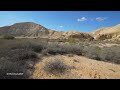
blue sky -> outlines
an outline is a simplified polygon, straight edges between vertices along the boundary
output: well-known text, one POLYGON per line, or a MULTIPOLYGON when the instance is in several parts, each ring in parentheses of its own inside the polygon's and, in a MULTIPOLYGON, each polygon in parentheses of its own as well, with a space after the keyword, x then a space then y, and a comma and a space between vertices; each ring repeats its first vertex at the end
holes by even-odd
POLYGON ((47 28, 60 31, 67 31, 72 30, 82 32, 88 32, 104 27, 114 26, 118 24, 120 24, 120 11, 0 11, 0 27, 5 26, 11 25, 15 23, 22 22, 32 22, 45 26, 47 28))

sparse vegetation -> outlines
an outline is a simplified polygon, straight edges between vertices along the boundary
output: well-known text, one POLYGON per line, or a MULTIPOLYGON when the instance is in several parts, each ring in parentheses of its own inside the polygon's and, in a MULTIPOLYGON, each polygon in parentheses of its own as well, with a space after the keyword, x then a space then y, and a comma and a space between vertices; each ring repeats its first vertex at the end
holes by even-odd
POLYGON ((68 41, 70 44, 74 44, 77 43, 76 39, 71 37, 70 38, 69 36, 68 41))
POLYGON ((68 67, 68 66, 64 64, 61 60, 57 59, 53 60, 54 61, 51 60, 45 64, 44 69, 45 71, 51 73, 55 75, 59 74, 63 74, 67 71, 68 67))
POLYGON ((84 50, 83 55, 89 58, 97 60, 105 61, 115 63, 120 64, 120 46, 119 46, 105 47, 101 48, 97 46, 91 46, 84 48, 84 50))
POLYGON ((73 54, 82 55, 82 51, 84 46, 80 44, 76 44, 70 45, 71 44, 66 45, 64 44, 60 45, 52 44, 50 47, 48 44, 49 51, 48 49, 48 53, 55 55, 56 54, 73 54), (51 46, 52 46, 52 47, 51 48, 51 46))
POLYGON ((85 47, 83 51, 83 55, 87 57, 92 59, 101 60, 99 56, 101 52, 101 48, 97 46, 88 46, 86 47, 85 47))
POLYGON ((8 79, 8 78, 12 79, 11 78, 15 79, 20 78, 29 78, 30 75, 27 73, 27 64, 28 66, 27 62, 29 61, 33 61, 35 62, 37 58, 37 56, 35 52, 21 49, 9 50, 11 49, 7 50, 1 50, 0 48, 0 78, 8 79), (15 76, 13 75, 14 76, 5 75, 8 73, 24 73, 24 75, 20 76, 15 76))
MULTIPOLYGON (((25 78, 29 78, 30 74, 28 72, 28 64, 27 62, 31 61, 36 62, 37 58, 38 58, 36 52, 33 51, 33 50, 22 48, 20 48, 18 42, 16 45, 15 42, 3 42, 2 44, 1 42, 0 51, 0 78, 3 79, 17 79, 21 78, 19 79, 25 78), (23 73, 23 75, 7 75, 7 73, 23 73), (17 48, 12 48, 14 47, 10 45, 15 45, 16 47, 17 48), (8 43, 7 45, 4 43, 8 43)), ((32 66, 31 69, 34 69, 32 66)))
MULTIPOLYGON (((1 39, 0 42, 0 78, 5 78, 3 79, 10 78, 29 78, 30 74, 28 74, 28 66, 27 62, 31 61, 34 62, 38 59, 37 54, 39 54, 39 53, 45 56, 50 55, 55 55, 59 54, 64 55, 66 54, 70 56, 68 57, 71 57, 75 55, 80 55, 85 56, 92 59, 104 61, 114 63, 120 64, 120 46, 105 47, 101 47, 95 46, 95 44, 98 45, 98 43, 102 43, 101 41, 97 42, 98 41, 90 42, 84 42, 80 41, 76 43, 72 44, 71 43, 55 42, 44 42, 38 39, 12 39, 14 40, 1 39), (22 72, 25 74, 21 76, 5 76, 7 75, 5 74, 9 72, 22 72)), ((64 73, 67 69, 67 67, 61 60, 55 59, 55 60, 46 64, 44 69, 48 72, 55 74, 59 73, 60 74, 64 73)), ((102 42, 105 43, 107 42, 102 42)), ((33 70, 33 67, 32 68, 33 70)))
POLYGON ((5 35, 4 34, 3 39, 7 39, 7 40, 11 39, 15 39, 15 37, 11 35, 5 35))
POLYGON ((110 47, 104 48, 101 50, 100 56, 101 60, 110 62, 115 63, 116 63, 120 64, 120 46, 114 46, 110 47))

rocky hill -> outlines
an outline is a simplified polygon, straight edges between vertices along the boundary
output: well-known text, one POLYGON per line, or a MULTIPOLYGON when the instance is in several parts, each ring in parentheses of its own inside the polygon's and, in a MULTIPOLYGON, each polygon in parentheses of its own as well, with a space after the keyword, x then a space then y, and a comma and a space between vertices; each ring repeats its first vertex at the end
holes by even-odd
POLYGON ((1 27, 0 30, 0 35, 4 35, 8 34, 18 37, 16 36, 21 37, 33 37, 42 38, 57 39, 66 39, 70 37, 81 39, 82 37, 82 39, 86 39, 93 38, 93 37, 86 33, 73 32, 69 31, 71 32, 60 32, 48 29, 41 25, 31 22, 25 22, 21 23, 17 23, 10 26, 1 27))
POLYGON ((16 23, 10 26, 8 26, 0 27, 0 36, 8 34, 7 35, 9 35, 9 34, 17 37, 26 37, 41 38, 57 39, 68 39, 69 37, 76 38, 82 40, 80 39, 94 40, 92 39, 101 40, 111 39, 114 40, 120 40, 120 24, 116 25, 117 26, 102 28, 97 30, 89 33, 84 33, 72 31, 66 32, 62 32, 51 30, 47 28, 44 27, 44 26, 31 22, 24 22, 20 23, 16 23))
POLYGON ((14 24, 11 26, 4 27, 0 28, 0 35, 8 34, 16 36, 27 37, 25 36, 30 37, 39 37, 40 36, 41 37, 47 35, 49 33, 48 29, 42 26, 35 23, 29 22, 25 22, 23 23, 18 23, 14 24))
POLYGON ((108 39, 115 40, 120 40, 120 24, 117 25, 112 27, 102 28, 92 32, 93 37, 97 40, 104 40, 108 39))

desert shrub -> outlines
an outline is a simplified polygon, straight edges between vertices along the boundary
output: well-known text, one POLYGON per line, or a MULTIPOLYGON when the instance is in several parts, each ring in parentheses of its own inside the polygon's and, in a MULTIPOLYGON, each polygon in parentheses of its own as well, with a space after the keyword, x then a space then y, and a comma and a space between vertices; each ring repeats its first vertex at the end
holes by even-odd
POLYGON ((27 69, 26 69, 22 66, 17 63, 19 62, 12 62, 5 58, 0 58, 0 79, 20 79, 29 78, 29 74, 25 73, 27 72, 27 69), (7 73, 23 73, 23 75, 7 75, 7 73))
POLYGON ((41 52, 41 51, 44 47, 41 45, 37 43, 29 42, 17 42, 19 43, 14 43, 11 45, 11 49, 21 49, 32 50, 36 52, 41 52))
POLYGON ((77 42, 75 38, 69 37, 67 41, 71 44, 76 44, 77 42))
POLYGON ((15 61, 28 60, 35 60, 37 57, 36 53, 32 51, 28 50, 20 49, 14 49, 16 50, 12 50, 8 52, 7 53, 6 57, 10 59, 8 60, 15 61))
POLYGON ((62 47, 57 43, 49 43, 47 47, 48 53, 53 55, 60 54, 65 54, 64 48, 63 50, 62 47))
POLYGON ((58 45, 54 45, 53 43, 52 47, 48 46, 49 47, 48 52, 49 53, 54 55, 57 54, 73 54, 82 55, 82 51, 84 46, 79 44, 73 44, 75 45, 71 44, 73 45, 70 44, 66 45, 68 44, 58 45))
POLYGON ((116 63, 120 64, 120 47, 118 46, 113 46, 111 47, 107 47, 102 49, 100 56, 101 60, 110 62, 115 63, 116 63))
MULTIPOLYGON (((29 65, 26 63, 30 61, 35 62, 37 60, 37 56, 35 52, 29 50, 19 49, 12 50, 10 49, 0 49, 0 78, 5 79, 16 79, 29 78, 30 74, 26 72, 28 72, 28 70, 27 66, 29 65), (23 75, 16 75, 10 76, 12 75, 6 75, 6 73, 23 73, 23 75)), ((33 67, 32 68, 33 70, 33 67)))
POLYGON ((81 55, 82 55, 84 46, 79 44, 74 44, 76 45, 71 45, 65 46, 67 52, 72 54, 81 55))
POLYGON ((9 58, 9 60, 16 61, 28 59, 32 59, 37 58, 37 56, 35 52, 28 50, 20 49, 10 50, 12 49, 5 50, 7 49, 0 49, 0 57, 9 58))
POLYGON ((22 49, 31 50, 36 52, 40 52, 44 49, 46 48, 47 44, 47 42, 38 41, 36 42, 32 40, 22 39, 18 39, 14 40, 0 40, 0 45, 1 43, 0 48, 13 49, 22 49))
POLYGON ((14 50, 13 49, 10 53, 11 55, 15 55, 12 57, 15 58, 19 60, 32 59, 37 58, 37 57, 36 53, 30 50, 18 49, 14 50))
POLYGON ((89 58, 103 61, 114 63, 120 64, 120 46, 105 47, 101 48, 97 46, 86 46, 83 50, 83 55, 89 58))
POLYGON ((67 53, 66 52, 62 47, 57 47, 59 48, 53 47, 55 48, 50 48, 48 49, 48 53, 53 55, 60 54, 62 55, 67 53))
POLYGON ((68 67, 68 66, 64 64, 61 60, 57 59, 54 59, 52 62, 52 60, 46 63, 44 67, 44 69, 45 71, 56 75, 57 74, 63 74, 67 71, 68 67))
POLYGON ((43 49, 41 53, 43 55, 48 55, 48 51, 50 50, 47 49, 43 49))
POLYGON ((100 58, 101 48, 97 46, 86 46, 83 50, 83 55, 87 57, 92 59, 101 60, 100 58))
POLYGON ((15 37, 10 35, 5 35, 4 34, 3 39, 9 39, 7 40, 11 39, 15 39, 15 37))

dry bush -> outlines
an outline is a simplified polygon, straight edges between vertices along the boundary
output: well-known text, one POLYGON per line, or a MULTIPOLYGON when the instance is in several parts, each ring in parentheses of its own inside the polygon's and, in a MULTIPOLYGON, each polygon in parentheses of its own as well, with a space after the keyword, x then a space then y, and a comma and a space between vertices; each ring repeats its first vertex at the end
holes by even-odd
POLYGON ((120 64, 120 46, 116 46, 108 47, 101 48, 97 46, 88 46, 86 47, 85 47, 83 51, 84 51, 83 54, 85 56, 92 59, 104 61, 113 63, 120 64))
POLYGON ((103 48, 100 55, 101 60, 108 61, 109 62, 116 63, 120 64, 120 46, 113 46, 111 47, 103 48))
POLYGON ((89 46, 85 47, 83 51, 83 55, 87 57, 92 59, 101 60, 99 54, 100 56, 101 50, 101 48, 97 46, 89 46))
POLYGON ((34 59, 34 61, 37 57, 36 53, 32 51, 28 50, 21 49, 9 50, 11 49, 6 50, 2 49, 4 50, 0 49, 0 54, 1 58, 4 57, 2 58, 6 58, 10 60, 11 61, 15 61, 13 62, 17 61, 26 60, 30 60, 34 59))
POLYGON ((48 53, 55 55, 56 54, 73 54, 82 55, 82 51, 84 46, 79 44, 75 44, 69 45, 71 44, 65 45, 67 44, 59 45, 53 44, 52 47, 48 45, 48 53))
POLYGON ((13 49, 22 49, 31 50, 36 52, 40 52, 44 49, 45 49, 47 45, 47 41, 46 43, 41 41, 37 42, 33 41, 34 40, 30 40, 24 39, 26 40, 22 39, 18 39, 14 40, 0 40, 1 45, 0 48, 13 49))
POLYGON ((63 74, 67 71, 68 67, 67 65, 66 65, 60 60, 56 58, 52 61, 53 60, 51 60, 45 64, 44 69, 45 71, 51 73, 55 75, 58 74, 63 74))
POLYGON ((11 35, 5 35, 4 34, 3 39, 7 39, 7 40, 11 39, 15 39, 15 37, 11 35))
MULTIPOLYGON (((29 50, 19 49, 12 50, 10 49, 0 49, 0 79, 18 79, 27 78, 25 79, 29 78, 30 74, 27 73, 28 69, 28 65, 27 62, 29 61, 33 61, 34 63, 37 59, 37 56, 35 52, 29 50), (18 75, 16 76, 17 75, 10 76, 12 75, 6 75, 6 73, 23 73, 23 75, 18 75)), ((30 68, 33 69, 33 68, 34 67, 30 68)))
POLYGON ((0 79, 22 79, 29 78, 29 74, 27 74, 27 69, 20 65, 19 66, 19 62, 15 62, 9 61, 9 59, 4 58, 0 58, 0 79), (7 75, 7 73, 23 73, 23 75, 7 75))
POLYGON ((76 44, 77 42, 75 38, 69 37, 67 41, 70 43, 68 44, 76 44))

